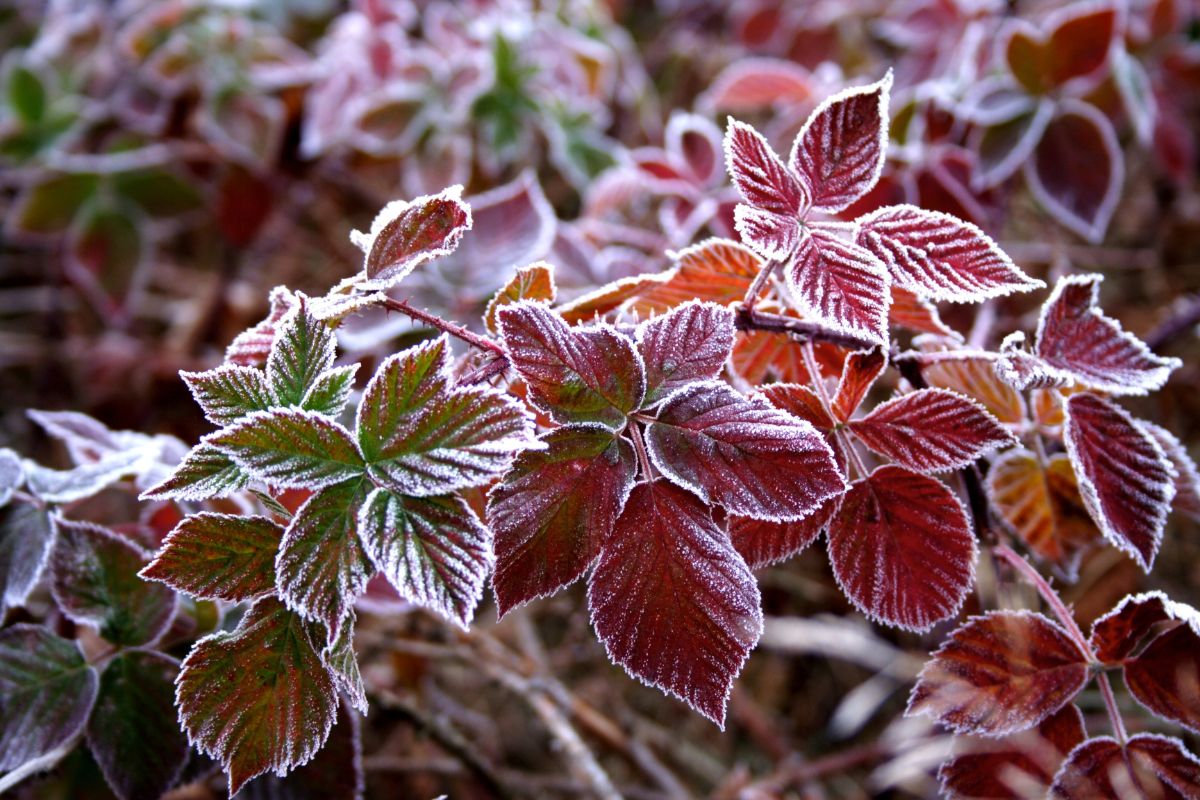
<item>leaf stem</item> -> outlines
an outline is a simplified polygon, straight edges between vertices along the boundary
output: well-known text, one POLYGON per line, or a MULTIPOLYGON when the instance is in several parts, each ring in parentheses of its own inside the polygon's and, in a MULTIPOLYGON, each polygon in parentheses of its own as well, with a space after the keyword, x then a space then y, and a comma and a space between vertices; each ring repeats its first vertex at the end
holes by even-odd
POLYGON ((1050 585, 1030 563, 1005 544, 998 544, 993 549, 993 553, 1002 560, 1007 562, 1028 582, 1034 586, 1042 598, 1054 612, 1073 641, 1088 658, 1092 660, 1092 650, 1069 609, 1050 585))
POLYGON ((655 476, 653 470, 644 442, 640 428, 636 422, 630 421, 628 427, 631 432, 631 437, 634 443, 643 474, 648 482, 653 480, 655 476))
POLYGON ((1100 670, 1095 676, 1100 689, 1113 730, 1116 739, 1124 747, 1128 737, 1122 716, 1116 702, 1108 675, 1100 670))
MULTIPOLYGON (((833 410, 832 403, 820 374, 819 366, 816 361, 811 341, 805 341, 801 345, 804 362, 811 383, 821 402, 823 409, 831 420, 838 420, 833 410)), ((852 440, 841 428, 834 428, 834 434, 861 478, 867 478, 869 472, 856 449, 852 440)))
POLYGON ((741 311, 752 312, 764 287, 772 275, 780 265, 778 261, 771 259, 766 262, 752 281, 741 304, 741 311))
POLYGON ((735 327, 742 331, 761 331, 791 334, 803 341, 814 341, 823 342, 855 350, 865 350, 878 346, 878 342, 852 334, 832 330, 816 323, 778 314, 758 311, 743 304, 735 311, 735 327))
POLYGON ((502 347, 496 342, 486 337, 476 334, 462 326, 443 319, 436 315, 413 306, 406 300, 400 301, 386 296, 377 301, 379 305, 390 311, 397 311, 457 338, 476 348, 489 352, 507 361, 507 355, 502 347))

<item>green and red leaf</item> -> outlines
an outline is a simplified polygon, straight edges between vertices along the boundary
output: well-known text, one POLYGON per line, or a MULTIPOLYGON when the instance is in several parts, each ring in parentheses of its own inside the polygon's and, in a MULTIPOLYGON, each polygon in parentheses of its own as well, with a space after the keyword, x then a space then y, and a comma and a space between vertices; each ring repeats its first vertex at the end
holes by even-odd
POLYGON ((159 581, 179 591, 201 598, 221 599, 237 602, 273 591, 275 587, 274 563, 283 530, 271 519, 258 516, 236 516, 203 511, 185 518, 168 534, 155 558, 139 573, 144 578, 159 581))
POLYGON ((362 456, 349 432, 339 424, 317 413, 292 409, 278 409, 267 412, 255 412, 229 427, 208 436, 202 441, 228 453, 239 466, 261 480, 278 487, 315 489, 362 475, 365 467, 362 456))

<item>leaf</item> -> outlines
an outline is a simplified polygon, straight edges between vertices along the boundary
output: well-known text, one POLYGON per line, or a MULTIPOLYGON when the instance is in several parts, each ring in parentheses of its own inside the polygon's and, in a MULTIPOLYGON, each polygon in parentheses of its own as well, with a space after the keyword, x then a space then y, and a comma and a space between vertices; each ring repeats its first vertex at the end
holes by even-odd
POLYGON ((27 503, 15 503, 0 509, 0 613, 12 607, 22 605, 39 580, 49 556, 53 542, 53 533, 48 510, 27 503))
POLYGON ((806 230, 797 247, 795 258, 784 270, 788 286, 801 312, 807 317, 814 317, 837 331, 863 335, 882 344, 887 342, 888 306, 890 301, 888 272, 875 256, 868 251, 823 229, 813 228, 806 230))
POLYGON ((452 387, 449 346, 445 335, 438 339, 391 356, 382 363, 364 391, 358 412, 357 437, 368 464, 368 472, 376 483, 396 493, 417 496, 432 496, 483 484, 504 472, 519 451, 534 444, 532 418, 517 400, 489 387, 452 387))
POLYGON ((187 738, 178 725, 174 703, 174 683, 180 667, 176 660, 160 653, 148 651, 129 651, 119 655, 109 662, 100 678, 99 692, 87 728, 88 745, 108 784, 121 800, 154 800, 164 795, 178 780, 188 759, 189 745, 187 738))
POLYGON ((24 189, 7 216, 7 232, 18 234, 25 233, 38 235, 59 234, 66 230, 83 206, 94 197, 99 186, 99 178, 94 174, 77 173, 52 175, 24 189))
MULTIPOLYGON (((791 338, 772 331, 740 331, 736 334, 731 362, 733 372, 751 385, 763 384, 769 376, 778 381, 792 383, 810 383, 811 377, 804 362, 804 353, 801 344, 791 338)), ((837 346, 821 343, 812 345, 821 376, 839 375, 844 365, 845 351, 837 346)), ((785 309, 784 315, 798 319, 799 315, 785 309)), ((758 308, 765 311, 764 304, 760 303, 758 308)))
POLYGON ((182 722, 194 747, 219 761, 228 773, 231 797, 251 778, 273 769, 278 776, 311 759, 327 739, 338 704, 333 681, 315 649, 312 626, 270 597, 256 602, 234 632, 218 632, 199 640, 185 660, 176 686, 176 700, 182 722))
POLYGON ((1182 512, 1200 521, 1200 472, 1183 443, 1170 432, 1158 425, 1144 420, 1137 420, 1137 425, 1157 443, 1172 466, 1174 474, 1175 495, 1172 504, 1173 510, 1182 512))
POLYGON ((227 364, 204 372, 193 372, 181 371, 180 376, 188 386, 193 396, 208 420, 218 426, 223 426, 233 423, 252 412, 269 410, 276 403, 263 371, 255 368, 227 364))
POLYGON ((1109 542, 1129 555, 1148 573, 1159 547, 1174 491, 1173 469, 1157 443, 1141 429, 1127 412, 1112 401, 1090 393, 1070 395, 1065 404, 1064 443, 1078 479, 1081 493, 1093 519, 1109 542))
POLYGON ((1072 80, 1088 76, 1098 71, 1107 60, 1116 25, 1116 13, 1113 7, 1105 3, 1090 3, 1061 9, 1042 20, 1038 28, 1022 21, 1011 27, 1004 49, 1009 68, 1024 88, 1034 94, 1049 92, 1072 80))
POLYGON ((140 548, 120 535, 90 523, 71 521, 55 516, 53 522, 57 537, 51 556, 52 582, 51 588, 55 601, 64 614, 73 621, 95 627, 103 638, 116 645, 135 646, 153 642, 164 633, 175 615, 177 600, 175 593, 165 586, 143 580, 137 575, 146 559, 140 548))
POLYGON ((641 406, 646 388, 645 370, 634 344, 629 338, 609 327, 572 328, 547 307, 528 301, 502 308, 498 314, 504 345, 514 367, 529 386, 529 398, 535 406, 561 423, 594 422, 616 428, 624 423, 626 414, 641 406))
POLYGON ((913 293, 893 285, 891 289, 891 303, 888 313, 890 325, 919 333, 932 334, 960 341, 962 336, 941 320, 937 308, 932 302, 918 297, 913 293))
POLYGON ((943 796, 950 800, 1021 800, 1035 796, 1044 796, 1060 766, 1070 752, 1086 738, 1083 716, 1077 707, 1069 703, 1041 722, 1037 728, 1008 735, 997 740, 968 737, 957 738, 954 756, 942 765, 939 772, 943 796))
POLYGON ((121 452, 110 453, 100 460, 92 463, 86 463, 69 470, 61 471, 43 467, 31 461, 24 462, 27 486, 40 500, 54 504, 71 503, 95 495, 125 478, 136 475, 145 462, 147 453, 139 448, 121 452))
POLYGON ((973 618, 953 632, 920 673, 910 697, 906 715, 926 715, 956 732, 1000 736, 1035 727, 1070 702, 1089 680, 1088 658, 1059 625, 1042 615, 1026 611, 997 611, 973 618))
POLYGON ((976 545, 966 512, 958 498, 936 479, 889 465, 876 468, 870 476, 855 482, 827 529, 828 551, 835 578, 852 603, 871 619, 908 630, 923 631, 957 614, 974 580, 976 545))
POLYGON ((267 359, 266 381, 280 406, 299 406, 321 374, 332 368, 335 357, 336 343, 332 329, 311 315, 306 297, 299 295, 299 304, 282 319, 267 359))
POLYGON ((875 407, 866 417, 849 423, 850 430, 869 448, 914 471, 930 473, 960 469, 998 448, 1018 444, 1018 439, 979 404, 963 396, 945 389, 922 389, 892 399, 875 407))
POLYGON ((646 378, 646 393, 643 404, 647 406, 654 404, 675 390, 689 383, 718 378, 732 351, 735 331, 733 313, 728 309, 709 303, 691 302, 639 325, 636 337, 637 348, 645 366, 646 378))
POLYGON ((337 638, 322 650, 322 658, 340 692, 344 694, 346 700, 363 715, 367 714, 369 709, 365 686, 359 668, 357 657, 353 645, 356 618, 352 610, 350 622, 342 625, 337 638))
POLYGON ((583 576, 606 542, 633 486, 637 465, 633 446, 599 425, 572 425, 553 430, 542 436, 547 448, 522 452, 502 481, 490 493, 486 520, 495 533, 496 566, 492 581, 500 616, 531 600, 551 595, 583 576))
POLYGON ((15 492, 24 481, 24 472, 19 455, 13 450, 6 448, 0 448, 0 508, 7 505, 15 492))
POLYGON ((760 392, 772 405, 809 422, 822 433, 830 433, 837 424, 824 407, 823 403, 814 391, 808 387, 797 384, 781 383, 774 383, 763 387, 760 392))
POLYGON ((708 110, 722 110, 734 113, 753 113, 768 109, 798 105, 808 102, 814 93, 814 80, 807 69, 790 60, 760 57, 742 57, 727 65, 712 81, 698 99, 696 107, 708 110))
POLYGON ((364 790, 364 777, 358 716, 349 712, 344 702, 338 711, 338 718, 325 744, 308 763, 294 769, 286 776, 263 775, 245 785, 237 800, 326 800, 330 798, 349 800, 361 800, 364 790))
POLYGON ((336 418, 341 414, 354 387, 354 379, 360 364, 355 363, 347 366, 333 368, 319 374, 300 402, 300 408, 336 418))
POLYGON ((237 335, 226 350, 225 359, 227 363, 245 366, 264 366, 276 337, 276 330, 282 320, 297 304, 297 299, 286 286, 276 286, 270 293, 270 308, 267 317, 252 327, 237 335))
POLYGON ((986 488, 989 502, 998 517, 1039 557, 1061 568, 1068 574, 1074 574, 1082 547, 1098 535, 1098 531, 1087 512, 1079 492, 1073 468, 1065 454, 1051 456, 1044 468, 1036 455, 1027 450, 1019 449, 1004 453, 994 461, 987 475, 986 488))
POLYGON ((1098 306, 1099 286, 1104 277, 1097 274, 1063 276, 1044 305, 1037 333, 1036 356, 1052 367, 1068 372, 1081 382, 1098 391, 1118 395, 1142 395, 1163 387, 1172 371, 1182 366, 1179 359, 1157 356, 1138 338, 1122 329, 1118 321, 1104 315, 1098 306))
POLYGON ((276 590, 286 606, 307 619, 324 623, 330 644, 336 640, 344 623, 351 612, 355 597, 362 592, 373 571, 358 531, 358 514, 370 489, 369 484, 362 479, 352 479, 320 489, 300 507, 285 530, 275 561, 276 590))
POLYGON ((191 183, 168 169, 140 169, 118 173, 112 177, 113 188, 121 197, 133 203, 144 213, 156 218, 174 217, 204 207, 204 197, 191 183))
POLYGON ((1119 798, 1134 796, 1155 800, 1170 798, 1194 798, 1200 788, 1200 762, 1175 738, 1143 733, 1132 736, 1124 747, 1111 737, 1098 737, 1087 740, 1072 752, 1055 777, 1049 797, 1059 800, 1091 800, 1095 798, 1119 798))
POLYGON ((1023 424, 1026 414, 1025 402, 1021 395, 1010 386, 1000 380, 991 362, 981 359, 965 359, 935 363, 922 367, 922 375, 931 386, 955 391, 979 402, 1002 423, 1012 425, 1023 424))
POLYGON ((670 480, 710 503, 720 504, 733 514, 780 521, 801 519, 816 510, 823 501, 844 491, 844 483, 827 442, 811 424, 776 408, 761 396, 744 397, 726 384, 711 381, 692 384, 671 395, 662 405, 655 422, 647 427, 645 437, 651 462, 670 480))
POLYGON ((997 377, 1009 386, 1019 391, 1043 389, 1044 390, 1074 387, 1075 380, 1071 373, 1053 366, 1024 350, 1025 334, 1019 331, 1007 335, 1002 341, 994 368, 997 377))
MULTIPOLYGON (((1194 732, 1200 732, 1200 638, 1192 625, 1180 623, 1152 640, 1142 652, 1124 663, 1124 680, 1130 694, 1144 707, 1158 716, 1176 723, 1194 732)), ((1194 609, 1190 609, 1190 617, 1193 623, 1200 620, 1194 609)))
POLYGON ((883 79, 873 84, 849 88, 823 101, 812 113, 795 139, 788 164, 807 184, 814 208, 831 213, 843 210, 865 195, 877 182, 885 160, 888 144, 889 98, 893 75, 890 70, 883 79))
POLYGON ((588 600, 592 622, 611 659, 641 681, 676 696, 723 728, 727 701, 734 680, 762 632, 759 590, 751 573, 698 498, 662 479, 636 485, 601 553, 588 584, 588 600))
POLYGON ((790 522, 778 522, 735 516, 728 518, 728 530, 732 544, 750 568, 756 570, 788 559, 801 552, 816 540, 840 505, 840 497, 832 497, 823 502, 816 510, 801 520, 790 522))
POLYGON ((1059 102, 1056 114, 1047 125, 1031 158, 1024 163, 1024 177, 1035 199, 1061 224, 1088 241, 1097 244, 1101 242, 1116 207, 1124 180, 1124 161, 1115 132, 1106 117, 1092 105, 1068 99, 1059 102))
POLYGON ((158 484, 142 492, 139 499, 195 501, 226 497, 244 489, 250 483, 249 475, 224 452, 211 444, 201 442, 191 450, 170 476, 158 484))
POLYGON ((359 514, 360 536, 371 559, 401 596, 467 629, 483 592, 484 583, 493 566, 491 534, 463 498, 453 495, 419 498, 398 496, 384 489, 375 489, 368 497, 359 514))
POLYGON ((1043 100, 1010 120, 979 129, 970 136, 970 142, 978 157, 977 173, 972 177, 971 186, 976 191, 983 191, 998 186, 1011 177, 1029 160, 1055 113, 1055 104, 1048 100, 1043 100))
POLYGON ((275 589, 274 564, 282 533, 281 528, 269 518, 258 516, 236 516, 202 511, 184 518, 165 538, 158 553, 138 574, 145 579, 154 580, 198 598, 220 599, 238 602, 271 592, 275 589))
POLYGON ((661 279, 645 283, 629 303, 630 309, 646 314, 663 312, 695 300, 712 302, 722 306, 742 300, 764 263, 752 250, 732 240, 711 238, 673 254, 676 266, 661 275, 661 279))
POLYGON ((748 124, 729 118, 723 143, 727 170, 733 183, 747 204, 739 204, 735 212, 735 227, 745 243, 766 259, 784 260, 794 252, 800 236, 800 222, 810 206, 809 193, 796 175, 786 166, 760 133, 748 124))
POLYGON ((1160 591, 1153 591, 1140 594, 1125 596, 1117 606, 1094 621, 1089 642, 1099 662, 1112 665, 1120 664, 1130 657, 1156 626, 1169 621, 1186 623, 1192 630, 1194 635, 1200 635, 1200 618, 1195 609, 1185 604, 1173 601, 1160 591))
POLYGON ((202 442, 216 447, 228 453, 237 465, 261 480, 279 487, 315 489, 352 478, 364 472, 363 458, 350 434, 339 424, 315 412, 286 409, 278 409, 267 412, 254 412, 228 428, 205 437, 202 442))
POLYGON ((76 643, 59 637, 44 627, 19 623, 0 631, 0 771, 12 770, 71 741, 85 726, 97 695, 98 679, 96 671, 88 665, 76 643))
POLYGON ((854 241, 875 255, 888 269, 894 285, 933 300, 957 302, 981 302, 988 299, 1045 287, 1044 282, 1026 276, 989 236, 974 225, 947 214, 924 210, 908 204, 882 208, 856 221, 858 228, 854 241))
POLYGON ((489 302, 484 314, 484 323, 490 333, 498 333, 497 311, 502 307, 524 300, 553 303, 557 295, 557 289, 554 278, 554 267, 546 262, 538 262, 519 268, 514 275, 496 294, 489 302))
POLYGON ((364 273, 369 280, 362 283, 363 288, 383 289, 398 283, 417 266, 427 261, 454 252, 464 234, 473 227, 471 207, 461 199, 462 187, 455 185, 436 195, 418 197, 411 201, 396 200, 386 205, 375 218, 368 234, 353 231, 350 240, 364 252, 364 273))
POLYGON ((844 363, 836 393, 832 401, 832 410, 842 423, 847 421, 858 408, 880 374, 887 368, 887 355, 881 347, 869 350, 850 353, 844 363))

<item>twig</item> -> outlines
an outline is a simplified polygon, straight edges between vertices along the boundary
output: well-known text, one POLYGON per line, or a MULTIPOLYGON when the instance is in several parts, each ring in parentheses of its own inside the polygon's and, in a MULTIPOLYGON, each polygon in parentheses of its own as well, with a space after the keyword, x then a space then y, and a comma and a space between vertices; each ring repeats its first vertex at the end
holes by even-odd
POLYGON ((413 306, 407 301, 400 301, 386 296, 377 301, 379 305, 388 310, 400 312, 412 318, 451 335, 477 348, 491 353, 507 362, 507 356, 503 349, 497 342, 474 333, 462 326, 443 319, 436 315, 413 306))
POLYGON ((745 295, 741 305, 741 311, 752 312, 764 287, 778 267, 780 263, 773 259, 768 261, 760 270, 751 283, 745 295))
POLYGON ((975 349, 963 349, 959 350, 932 352, 924 352, 911 350, 893 354, 890 360, 898 366, 902 363, 909 362, 924 365, 929 365, 946 362, 979 360, 996 361, 1000 358, 999 353, 975 349))
POLYGON ((477 368, 465 374, 458 379, 457 384, 465 386, 485 382, 506 371, 509 365, 507 357, 496 356, 477 368))
POLYGON ((735 326, 740 331, 760 331, 792 334, 804 341, 823 342, 855 350, 866 350, 877 346, 877 342, 852 334, 834 331, 815 323, 777 314, 741 307, 736 311, 735 326))
POLYGON ((1097 673, 1097 680, 1113 730, 1115 738, 1124 747, 1128 737, 1122 716, 1116 702, 1107 673, 1102 671, 1097 673))

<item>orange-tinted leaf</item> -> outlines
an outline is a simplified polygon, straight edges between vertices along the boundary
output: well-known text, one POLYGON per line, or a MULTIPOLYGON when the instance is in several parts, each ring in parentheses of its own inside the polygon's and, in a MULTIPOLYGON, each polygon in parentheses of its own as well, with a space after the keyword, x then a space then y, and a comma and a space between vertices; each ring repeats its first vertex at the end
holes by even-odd
POLYGON ((731 240, 713 238, 692 246, 675 255, 676 267, 662 275, 662 279, 646 283, 630 304, 630 308, 644 314, 663 311, 693 300, 712 301, 722 306, 741 301, 763 265, 762 259, 746 247, 731 240))
POLYGON ((842 422, 849 419, 860 405, 877 378, 887 366, 887 355, 881 347, 870 350, 854 352, 848 355, 845 361, 837 390, 832 402, 832 409, 842 422))
POLYGON ((787 383, 774 383, 762 388, 761 394, 776 407, 808 421, 823 432, 829 432, 835 427, 836 423, 826 410, 821 400, 814 391, 806 386, 787 383))
POLYGON ((1003 424, 1020 425, 1025 419, 1025 402, 1020 394, 998 378, 991 362, 983 359, 964 359, 937 363, 922 367, 922 374, 931 386, 953 390, 978 401, 1003 424))
POLYGON ((890 325, 919 333, 925 333, 957 339, 961 339, 960 335, 942 321, 934 304, 921 298, 907 290, 892 285, 891 292, 892 301, 888 311, 890 325))
POLYGON ((553 303, 557 294, 557 288, 555 284, 553 266, 544 262, 538 262, 518 269, 514 275, 496 294, 489 302, 484 314, 485 327, 494 334, 498 332, 496 314, 499 308, 522 300, 542 301, 553 303))

